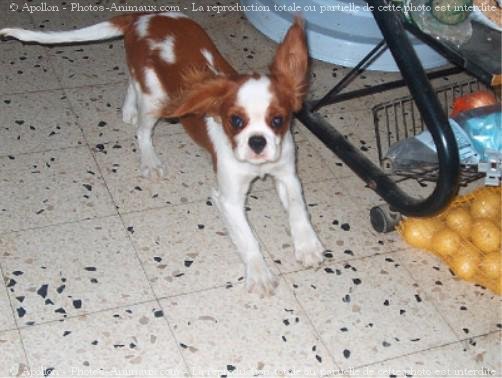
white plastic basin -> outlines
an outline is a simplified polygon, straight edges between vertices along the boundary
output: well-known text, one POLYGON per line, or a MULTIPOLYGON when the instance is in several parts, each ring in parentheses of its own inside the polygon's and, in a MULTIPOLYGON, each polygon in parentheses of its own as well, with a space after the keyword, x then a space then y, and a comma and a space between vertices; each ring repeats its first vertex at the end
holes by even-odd
MULTIPOLYGON (((353 67, 383 38, 370 10, 364 0, 310 0, 306 1, 276 0, 241 0, 242 5, 268 6, 271 11, 255 11, 249 10, 245 12, 248 19, 257 29, 277 43, 291 24, 295 13, 283 8, 296 6, 305 19, 310 53, 311 57, 324 61, 348 67, 353 67), (327 11, 321 12, 322 6, 327 11)), ((424 68, 428 69, 444 65, 448 62, 440 55, 425 44, 408 34, 424 68)), ((367 68, 371 70, 388 71, 399 71, 390 51, 386 50, 367 68)))

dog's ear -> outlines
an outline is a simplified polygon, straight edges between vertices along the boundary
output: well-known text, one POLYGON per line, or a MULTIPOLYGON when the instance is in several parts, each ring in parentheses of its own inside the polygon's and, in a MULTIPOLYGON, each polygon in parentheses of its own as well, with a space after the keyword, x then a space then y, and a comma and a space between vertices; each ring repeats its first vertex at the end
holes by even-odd
POLYGON ((216 77, 193 84, 188 88, 182 89, 177 97, 170 99, 162 111, 161 117, 172 118, 177 118, 192 114, 195 115, 218 115, 222 104, 231 92, 235 84, 234 82, 223 77, 216 77))
POLYGON ((293 111, 297 111, 301 108, 303 100, 308 88, 308 81, 307 77, 308 71, 308 51, 304 29, 304 24, 302 18, 296 17, 292 25, 289 29, 281 44, 278 47, 273 61, 270 67, 271 74, 277 78, 278 82, 285 86, 288 93, 291 93, 292 107, 293 111))

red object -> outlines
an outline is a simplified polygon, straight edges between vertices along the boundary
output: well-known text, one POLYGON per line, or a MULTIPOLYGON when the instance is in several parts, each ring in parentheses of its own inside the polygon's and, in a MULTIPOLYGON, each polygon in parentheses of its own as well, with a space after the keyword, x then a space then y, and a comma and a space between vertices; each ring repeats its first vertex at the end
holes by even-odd
POLYGON ((493 93, 485 90, 480 90, 470 94, 459 97, 454 100, 452 110, 450 116, 454 116, 461 112, 484 106, 495 104, 497 103, 497 99, 493 93))

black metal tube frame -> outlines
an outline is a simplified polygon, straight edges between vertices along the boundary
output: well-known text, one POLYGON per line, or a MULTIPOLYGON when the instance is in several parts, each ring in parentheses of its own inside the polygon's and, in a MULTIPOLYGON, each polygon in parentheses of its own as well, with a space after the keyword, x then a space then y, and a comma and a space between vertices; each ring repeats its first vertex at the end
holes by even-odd
MULTIPOLYGON (((352 100, 352 99, 370 95, 406 86, 406 82, 402 79, 400 79, 359 89, 354 90, 341 93, 334 92, 334 87, 325 97, 329 97, 329 102, 327 99, 322 106, 316 107, 318 108, 327 105, 352 100)), ((427 73, 427 76, 429 80, 464 72, 464 69, 457 66, 447 68, 427 73)), ((313 100, 312 104, 316 104, 321 100, 313 100)), ((311 108, 314 112, 315 109, 311 108)))
POLYGON ((343 161, 372 189, 378 194, 395 210, 405 215, 414 216, 431 216, 442 210, 451 200, 458 190, 460 167, 456 140, 449 126, 448 120, 437 99, 420 62, 405 32, 403 24, 399 15, 386 11, 379 10, 388 5, 386 0, 368 0, 369 5, 373 6, 373 15, 411 93, 436 146, 439 164, 439 176, 434 190, 426 199, 418 199, 410 196, 402 190, 378 167, 359 151, 349 142, 331 125, 313 112, 313 103, 306 103, 303 109, 297 114, 297 118, 343 161))
POLYGON ((324 106, 333 103, 333 98, 351 81, 365 68, 367 64, 371 62, 375 57, 381 54, 387 47, 385 43, 385 39, 383 39, 346 75, 343 79, 322 98, 319 101, 312 105, 312 111, 315 111, 324 106))

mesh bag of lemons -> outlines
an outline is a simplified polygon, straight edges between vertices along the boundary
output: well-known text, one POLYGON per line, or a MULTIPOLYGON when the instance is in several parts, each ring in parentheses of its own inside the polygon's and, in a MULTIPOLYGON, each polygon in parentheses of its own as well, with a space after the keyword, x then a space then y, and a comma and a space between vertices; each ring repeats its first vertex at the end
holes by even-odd
POLYGON ((502 186, 497 187, 486 187, 480 188, 467 195, 457 197, 444 212, 434 217, 426 218, 407 218, 399 224, 398 231, 409 245, 431 252, 444 260, 457 277, 485 286, 497 294, 502 296, 502 251, 501 244, 502 222, 502 206, 501 202, 502 194, 502 186))

